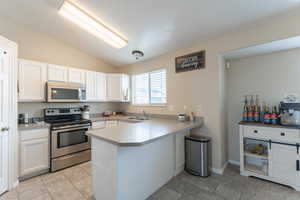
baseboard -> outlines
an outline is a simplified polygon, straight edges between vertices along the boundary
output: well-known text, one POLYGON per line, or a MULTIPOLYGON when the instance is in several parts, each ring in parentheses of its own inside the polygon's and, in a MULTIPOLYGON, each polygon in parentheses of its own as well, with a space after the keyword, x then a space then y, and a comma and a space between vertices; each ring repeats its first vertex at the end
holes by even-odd
POLYGON ((233 165, 240 166, 240 162, 238 161, 232 160, 228 160, 228 163, 233 165))
POLYGON ((182 165, 182 166, 176 169, 175 171, 175 175, 173 176, 176 176, 180 174, 184 169, 185 165, 182 165))
POLYGON ((222 166, 223 167, 219 169, 217 168, 211 168, 211 171, 216 174, 223 175, 224 172, 228 164, 228 162, 227 162, 222 166))

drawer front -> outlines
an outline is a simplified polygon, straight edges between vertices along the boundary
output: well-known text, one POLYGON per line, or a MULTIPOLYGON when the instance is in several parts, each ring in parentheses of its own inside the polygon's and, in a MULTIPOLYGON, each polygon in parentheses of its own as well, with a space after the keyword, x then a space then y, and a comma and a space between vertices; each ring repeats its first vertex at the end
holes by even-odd
POLYGON ((92 125, 92 129, 100 129, 105 128, 105 121, 99 121, 97 122, 93 122, 92 125))
POLYGON ((244 136, 247 137, 251 137, 260 139, 264 139, 277 141, 282 142, 299 143, 300 141, 300 134, 299 130, 293 129, 272 128, 266 127, 257 127, 253 126, 253 127, 248 126, 250 127, 245 127, 244 136))
POLYGON ((41 128, 43 129, 38 129, 28 130, 20 131, 20 137, 21 141, 29 140, 34 139, 43 138, 45 137, 49 137, 49 128, 41 128))

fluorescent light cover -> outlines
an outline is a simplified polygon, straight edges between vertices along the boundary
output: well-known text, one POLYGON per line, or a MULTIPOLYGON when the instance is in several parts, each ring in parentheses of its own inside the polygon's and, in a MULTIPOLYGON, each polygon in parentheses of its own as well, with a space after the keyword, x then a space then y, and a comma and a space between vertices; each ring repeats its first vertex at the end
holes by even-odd
POLYGON ((121 48, 127 45, 128 42, 116 33, 111 30, 106 26, 101 23, 94 18, 85 11, 77 6, 75 4, 65 0, 59 11, 59 14, 65 17, 85 30, 89 32, 99 38, 100 38, 112 46, 116 48, 121 48))

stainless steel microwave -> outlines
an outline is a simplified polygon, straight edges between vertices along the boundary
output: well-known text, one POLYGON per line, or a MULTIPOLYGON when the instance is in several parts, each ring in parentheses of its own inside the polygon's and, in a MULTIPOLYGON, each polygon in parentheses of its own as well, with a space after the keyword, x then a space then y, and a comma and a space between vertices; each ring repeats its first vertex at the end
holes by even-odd
POLYGON ((86 90, 85 85, 81 84, 74 83, 56 82, 49 81, 46 86, 47 100, 47 102, 85 102, 86 100, 86 90))

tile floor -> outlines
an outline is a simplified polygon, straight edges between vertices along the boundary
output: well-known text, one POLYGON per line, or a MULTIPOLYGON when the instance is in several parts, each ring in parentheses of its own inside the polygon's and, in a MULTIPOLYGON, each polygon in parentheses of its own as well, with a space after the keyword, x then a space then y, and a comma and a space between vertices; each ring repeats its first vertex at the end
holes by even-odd
MULTIPOLYGON (((223 176, 213 174, 210 178, 204 178, 196 177, 183 172, 178 176, 174 178, 159 190, 151 196, 148 200, 300 200, 300 192, 297 192, 288 187, 261 180, 259 179, 243 177, 239 175, 239 169, 234 166, 228 166, 223 176)), ((0 195, 0 200, 85 200, 93 200, 91 186, 91 163, 89 162, 54 173, 43 175, 20 183, 20 184, 16 189, 1 196, 0 195)))
POLYGON ((64 170, 59 171, 55 173, 50 173, 43 175, 21 182, 17 188, 0 196, 0 200, 89 200, 93 199, 92 195, 91 182, 91 163, 87 162, 64 170))

